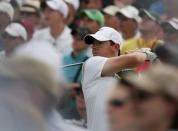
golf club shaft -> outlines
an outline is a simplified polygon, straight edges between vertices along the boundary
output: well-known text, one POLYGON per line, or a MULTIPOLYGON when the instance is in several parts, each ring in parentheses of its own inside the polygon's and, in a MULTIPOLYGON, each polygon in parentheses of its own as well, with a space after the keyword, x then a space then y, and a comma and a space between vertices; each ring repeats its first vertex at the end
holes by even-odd
POLYGON ((76 66, 83 65, 85 63, 83 62, 79 62, 81 63, 70 64, 61 66, 61 68, 66 68, 76 66))

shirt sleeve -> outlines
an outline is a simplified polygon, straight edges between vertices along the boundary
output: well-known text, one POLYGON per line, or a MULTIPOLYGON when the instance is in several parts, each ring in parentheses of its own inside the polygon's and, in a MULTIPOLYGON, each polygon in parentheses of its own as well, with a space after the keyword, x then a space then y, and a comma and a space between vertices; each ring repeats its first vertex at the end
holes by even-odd
POLYGON ((101 74, 104 66, 108 58, 97 56, 95 57, 93 57, 87 60, 85 63, 83 67, 83 83, 86 83, 96 80, 101 77, 101 74))

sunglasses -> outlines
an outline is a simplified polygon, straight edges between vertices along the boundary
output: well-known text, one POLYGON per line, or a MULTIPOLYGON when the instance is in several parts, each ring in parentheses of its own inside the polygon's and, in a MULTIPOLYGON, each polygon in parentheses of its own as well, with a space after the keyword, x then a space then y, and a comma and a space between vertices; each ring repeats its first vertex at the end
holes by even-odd
POLYGON ((109 105, 113 107, 117 107, 116 108, 124 106, 129 100, 127 99, 123 99, 117 98, 119 99, 113 99, 109 101, 109 105))
POLYGON ((156 96, 154 95, 156 94, 149 93, 142 91, 135 91, 132 95, 133 100, 140 101, 145 101, 150 99, 156 96))

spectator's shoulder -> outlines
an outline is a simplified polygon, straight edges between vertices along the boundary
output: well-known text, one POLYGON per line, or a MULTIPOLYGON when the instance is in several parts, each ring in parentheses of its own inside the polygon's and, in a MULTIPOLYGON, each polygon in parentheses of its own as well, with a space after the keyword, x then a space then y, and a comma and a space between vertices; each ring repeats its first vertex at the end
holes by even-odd
POLYGON ((35 38, 39 37, 43 37, 49 34, 49 28, 45 28, 43 29, 38 30, 34 33, 33 37, 35 38))

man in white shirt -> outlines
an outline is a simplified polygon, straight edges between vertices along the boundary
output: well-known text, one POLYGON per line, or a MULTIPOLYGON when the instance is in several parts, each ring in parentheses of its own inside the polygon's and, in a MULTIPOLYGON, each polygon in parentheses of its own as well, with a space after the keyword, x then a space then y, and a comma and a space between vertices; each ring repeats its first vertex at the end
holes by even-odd
POLYGON ((92 50, 94 57, 92 57, 86 61, 83 67, 83 77, 82 86, 84 94, 86 104, 87 112, 87 116, 88 128, 92 130, 93 131, 108 131, 108 126, 106 110, 106 98, 108 92, 110 88, 108 87, 113 87, 114 82, 115 80, 114 75, 118 72, 131 66, 139 64, 145 61, 146 60, 150 60, 150 58, 153 58, 153 53, 149 52, 150 51, 144 52, 136 52, 121 56, 117 55, 120 54, 120 46, 122 43, 122 36, 117 31, 112 28, 106 27, 104 27, 94 34, 87 35, 84 40, 86 44, 92 44, 92 50))
POLYGON ((71 47, 73 40, 71 34, 71 30, 66 26, 64 21, 68 14, 68 7, 66 3, 64 1, 60 0, 49 0, 44 3, 44 15, 46 23, 49 27, 36 32, 34 35, 34 39, 44 40, 49 42, 55 46, 57 48, 58 52, 62 54, 62 55, 70 53, 72 49, 72 45, 71 47))

